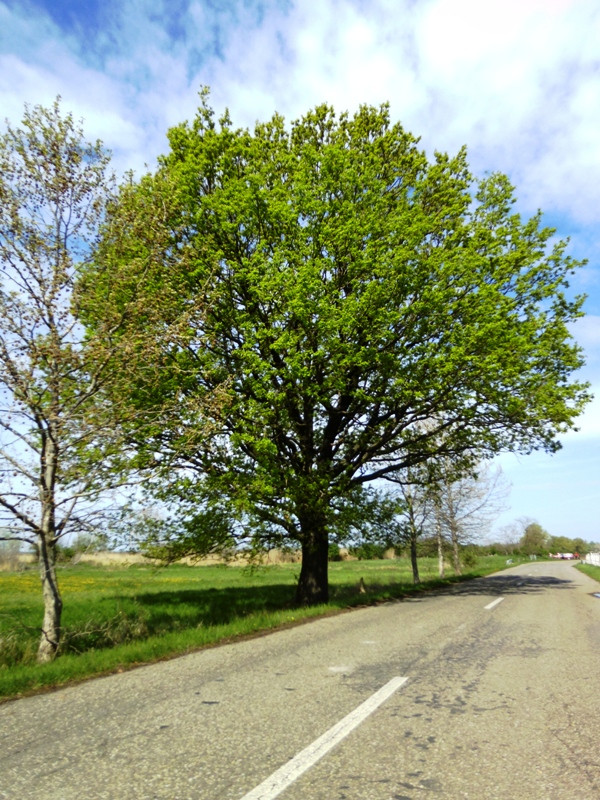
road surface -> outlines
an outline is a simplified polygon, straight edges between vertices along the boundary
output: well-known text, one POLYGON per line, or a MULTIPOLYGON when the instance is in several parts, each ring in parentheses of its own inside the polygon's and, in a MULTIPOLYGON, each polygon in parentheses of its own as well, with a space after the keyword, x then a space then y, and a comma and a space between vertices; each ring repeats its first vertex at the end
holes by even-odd
POLYGON ((270 634, 0 706, 0 799, 7 800, 270 800, 459 800, 597 800, 600 796, 600 597, 593 596, 600 586, 567 563, 533 562, 435 594, 355 611, 270 634))

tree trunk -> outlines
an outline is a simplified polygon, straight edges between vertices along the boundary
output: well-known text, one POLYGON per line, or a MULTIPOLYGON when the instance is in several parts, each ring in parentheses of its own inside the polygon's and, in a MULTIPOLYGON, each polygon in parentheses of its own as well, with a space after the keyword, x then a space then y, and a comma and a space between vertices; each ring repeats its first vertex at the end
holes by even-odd
POLYGON ((444 545, 441 526, 438 520, 436 527, 437 550, 438 556, 438 573, 440 578, 445 578, 444 556, 443 543, 444 545))
POLYGON ((296 603, 304 605, 316 605, 329 602, 328 581, 328 536, 325 518, 321 515, 312 513, 305 516, 299 515, 302 535, 302 561, 301 570, 296 592, 296 603))
POLYGON ((462 575, 462 570, 460 560, 458 532, 455 524, 451 524, 450 528, 452 543, 453 561, 453 565, 454 571, 456 575, 462 575))
POLYGON ((62 601, 59 590, 56 572, 56 531, 55 508, 55 486, 59 455, 55 434, 49 430, 43 440, 41 484, 41 524, 38 536, 39 552, 39 565, 44 607, 44 615, 40 642, 37 657, 39 663, 51 662, 57 654, 60 639, 61 627, 62 601))
POLYGON ((413 583, 416 585, 420 584, 420 579, 418 566, 417 551, 417 532, 413 529, 410 536, 410 554, 413 577, 413 583))
POLYGON ((52 661, 56 656, 60 640, 61 626, 62 601, 59 590, 56 573, 56 552, 54 544, 49 544, 44 538, 40 537, 39 548, 39 566, 44 606, 44 613, 41 636, 37 656, 37 662, 44 663, 52 661))

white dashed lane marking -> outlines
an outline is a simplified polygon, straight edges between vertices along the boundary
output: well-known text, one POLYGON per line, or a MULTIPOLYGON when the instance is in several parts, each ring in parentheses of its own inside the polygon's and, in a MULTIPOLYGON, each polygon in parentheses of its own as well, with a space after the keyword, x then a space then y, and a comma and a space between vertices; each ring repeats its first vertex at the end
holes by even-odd
POLYGON ((244 796, 241 800, 273 800, 301 775, 310 768, 339 743, 381 705, 407 681, 408 677, 395 677, 387 683, 360 705, 256 787, 244 796))

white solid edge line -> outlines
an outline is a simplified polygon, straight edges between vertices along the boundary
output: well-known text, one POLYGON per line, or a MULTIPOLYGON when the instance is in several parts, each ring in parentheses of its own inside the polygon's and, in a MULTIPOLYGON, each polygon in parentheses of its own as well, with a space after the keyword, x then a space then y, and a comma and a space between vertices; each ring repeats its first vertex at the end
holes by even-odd
POLYGON ((504 600, 504 597, 500 597, 492 602, 485 606, 485 610, 490 610, 500 603, 504 600))
POLYGON ((276 797, 300 776, 332 749, 408 680, 408 677, 395 677, 387 683, 365 701, 270 776, 255 788, 241 798, 241 800, 271 800, 276 797))

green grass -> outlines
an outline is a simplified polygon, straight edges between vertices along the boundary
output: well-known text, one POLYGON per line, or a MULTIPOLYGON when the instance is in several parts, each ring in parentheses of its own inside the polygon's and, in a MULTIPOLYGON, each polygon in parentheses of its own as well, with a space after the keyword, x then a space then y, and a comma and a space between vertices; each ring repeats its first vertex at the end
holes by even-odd
MULTIPOLYGON (((35 692, 93 676, 115 672, 272 629, 357 606, 387 601, 452 583, 459 578, 438 579, 436 559, 420 559, 421 586, 414 587, 408 560, 399 559, 390 561, 357 561, 330 563, 330 603, 310 608, 294 606, 294 593, 299 571, 298 564, 269 565, 250 569, 233 566, 190 566, 174 565, 162 570, 146 566, 102 567, 79 564, 60 568, 59 579, 64 602, 62 643, 59 657, 51 664, 37 665, 35 660, 42 614, 41 594, 37 572, 0 573, 0 700, 35 692), (367 589, 361 594, 358 588, 361 577, 367 589)), ((505 566, 505 557, 490 556, 480 559, 461 579, 497 572, 505 566)))
POLYGON ((595 565, 587 564, 578 564, 577 567, 580 571, 599 582, 600 582, 600 567, 595 565))

